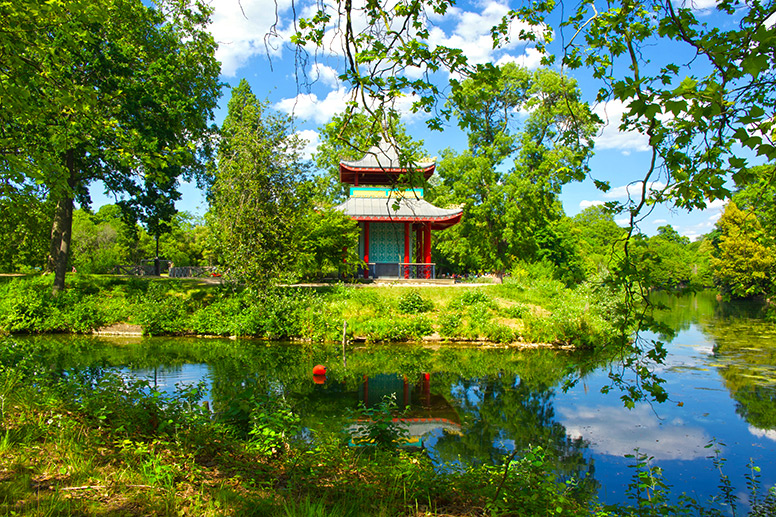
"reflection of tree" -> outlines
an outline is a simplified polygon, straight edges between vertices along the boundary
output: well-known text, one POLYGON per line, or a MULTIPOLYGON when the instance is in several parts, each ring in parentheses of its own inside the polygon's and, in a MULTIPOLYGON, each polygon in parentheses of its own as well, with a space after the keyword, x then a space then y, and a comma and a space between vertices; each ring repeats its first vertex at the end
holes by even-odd
MULTIPOLYGON (((424 379, 423 372, 430 372, 431 392, 421 400, 422 384, 413 390, 413 417, 441 416, 451 420, 462 419, 462 435, 445 435, 438 440, 435 454, 443 460, 455 460, 460 455, 464 461, 499 464, 511 450, 540 445, 553 454, 547 458, 563 478, 592 476, 593 470, 583 456, 585 442, 569 439, 563 426, 556 422, 553 405, 554 391, 547 387, 560 385, 571 368, 581 376, 601 362, 586 355, 546 350, 521 351, 512 349, 444 348, 436 351, 419 346, 371 347, 348 351, 348 368, 343 367, 339 347, 209 339, 153 338, 128 344, 90 338, 78 339, 45 337, 51 342, 45 362, 60 368, 106 368, 131 366, 138 368, 167 368, 191 363, 208 364, 211 404, 215 413, 244 431, 249 431, 251 413, 263 404, 270 409, 280 403, 301 416, 303 426, 324 431, 342 430, 351 410, 357 408, 359 387, 365 378, 389 373, 412 384, 424 379), (329 372, 325 385, 314 384, 311 373, 314 364, 328 365, 329 372)), ((582 485, 592 490, 592 478, 582 485)))
MULTIPOLYGON (((737 402, 736 412, 754 427, 766 430, 776 428, 776 332, 772 323, 753 318, 730 317, 728 318, 717 318, 702 326, 703 331, 714 343, 714 360, 717 364, 718 371, 731 395, 737 402)), ((748 304, 738 309, 738 313, 751 313, 752 305, 748 304)), ((729 305, 737 306, 738 302, 729 305)))
POLYGON ((445 435, 438 440, 434 452, 437 460, 444 463, 454 463, 463 458, 476 463, 500 464, 508 453, 514 450, 525 450, 532 446, 541 446, 550 453, 547 459, 561 479, 581 479, 579 486, 583 492, 591 494, 598 488, 593 478, 594 470, 592 462, 585 459, 584 454, 587 445, 583 440, 569 438, 564 427, 555 418, 553 403, 554 390, 542 385, 533 386, 513 374, 463 379, 449 374, 434 386, 436 390, 445 389, 464 422, 462 435, 445 435))
POLYGON ((737 402, 736 412, 740 415, 750 424, 759 429, 765 430, 776 429, 776 391, 773 387, 757 386, 745 386, 732 394, 737 402))
POLYGON ((658 329, 661 335, 661 339, 670 341, 679 332, 688 330, 692 324, 698 324, 702 321, 712 317, 718 306, 715 291, 703 291, 695 293, 681 293, 666 291, 656 291, 650 294, 650 300, 657 308, 654 317, 657 322, 666 327, 658 329))

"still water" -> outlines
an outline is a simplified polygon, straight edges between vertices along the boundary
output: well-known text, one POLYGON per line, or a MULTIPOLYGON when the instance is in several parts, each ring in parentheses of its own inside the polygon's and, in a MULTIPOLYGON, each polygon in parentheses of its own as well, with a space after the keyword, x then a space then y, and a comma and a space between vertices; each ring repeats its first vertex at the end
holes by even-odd
POLYGON ((717 449, 724 460, 723 469, 744 501, 746 497, 745 475, 751 462, 762 467, 763 487, 776 484, 776 327, 760 319, 760 306, 716 302, 714 293, 657 297, 670 308, 660 318, 672 331, 646 336, 666 343, 669 355, 658 371, 671 398, 663 404, 640 404, 626 410, 616 390, 603 395, 600 390, 610 383, 608 374, 619 366, 584 354, 545 350, 518 350, 446 347, 396 346, 348 347, 345 365, 340 346, 201 339, 94 339, 54 338, 68 341, 61 349, 78 351, 58 358, 65 366, 77 356, 81 367, 110 367, 149 380, 166 390, 174 390, 176 384, 206 382, 212 411, 238 419, 258 400, 280 397, 298 413, 307 429, 337 431, 348 428, 360 402, 372 407, 390 394, 409 411, 402 415, 413 443, 422 445, 440 469, 481 462, 498 463, 514 450, 538 445, 551 452, 549 460, 562 478, 584 479, 585 489, 596 491, 603 502, 625 501, 627 485, 632 482, 634 458, 626 457, 637 453, 651 458, 675 493, 685 492, 702 501, 718 493, 720 474, 713 458, 717 449), (312 377, 313 365, 327 365, 327 377, 312 377), (571 376, 580 380, 565 392, 563 385, 571 376))

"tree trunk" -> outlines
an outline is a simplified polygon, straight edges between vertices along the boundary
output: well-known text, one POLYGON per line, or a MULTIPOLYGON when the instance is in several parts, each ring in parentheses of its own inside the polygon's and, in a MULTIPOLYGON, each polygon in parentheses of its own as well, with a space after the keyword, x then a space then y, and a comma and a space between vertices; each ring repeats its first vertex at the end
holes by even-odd
POLYGON ((67 270, 71 240, 73 211, 73 189, 76 181, 74 152, 70 150, 66 154, 67 187, 60 192, 55 211, 52 228, 50 252, 48 267, 55 273, 52 294, 56 296, 65 289, 65 277, 67 270))

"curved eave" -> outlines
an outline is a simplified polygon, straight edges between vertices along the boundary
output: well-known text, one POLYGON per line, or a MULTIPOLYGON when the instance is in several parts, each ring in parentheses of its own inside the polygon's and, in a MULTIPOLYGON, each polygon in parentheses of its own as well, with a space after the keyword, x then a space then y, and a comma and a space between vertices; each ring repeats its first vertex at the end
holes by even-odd
POLYGON ((352 219, 361 222, 389 222, 398 223, 402 222, 421 223, 430 222, 432 230, 443 230, 459 223, 462 217, 462 212, 455 215, 443 218, 439 218, 407 216, 351 216, 352 219))
MULTIPOLYGON (((395 168, 352 167, 346 163, 340 163, 339 172, 340 181, 348 184, 355 185, 357 176, 359 185, 389 185, 396 182, 397 178, 401 175, 407 173, 407 169, 395 168)), ((423 174, 424 178, 427 180, 434 174, 435 164, 431 163, 417 168, 417 171, 423 174)))

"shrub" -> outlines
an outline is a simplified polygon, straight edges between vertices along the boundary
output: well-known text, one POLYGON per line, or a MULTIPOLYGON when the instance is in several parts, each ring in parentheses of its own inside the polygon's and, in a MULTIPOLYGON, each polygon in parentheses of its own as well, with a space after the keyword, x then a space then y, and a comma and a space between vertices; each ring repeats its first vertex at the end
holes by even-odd
POLYGON ((485 336, 491 341, 498 343, 510 343, 516 340, 515 330, 505 325, 499 324, 495 324, 485 328, 485 336))
POLYGON ((482 304, 489 308, 496 306, 490 296, 481 289, 472 289, 464 291, 456 297, 448 304, 448 308, 455 310, 462 310, 476 304, 482 304))
POLYGON ((521 303, 517 303, 517 304, 510 306, 505 307, 501 309, 500 313, 509 318, 517 319, 521 319, 530 313, 530 308, 526 305, 521 303))
POLYGON ((169 285, 164 285, 160 282, 150 282, 147 291, 138 298, 137 305, 137 311, 133 319, 143 327, 143 332, 148 335, 173 334, 182 333, 185 329, 185 319, 187 312, 187 303, 181 296, 169 293, 169 289, 176 287, 171 281, 169 285))
POLYGON ((433 303, 429 300, 424 300, 420 293, 416 290, 410 290, 401 295, 398 301, 398 310, 404 314, 417 314, 427 312, 433 309, 433 303))
POLYGON ((440 314, 439 319, 439 327, 438 332, 441 336, 446 338, 455 337, 460 337, 463 321, 462 314, 457 311, 447 311, 440 314))
POLYGON ((429 318, 422 316, 415 317, 395 318, 374 318, 367 321, 362 329, 362 331, 366 336, 368 342, 384 342, 416 340, 433 333, 433 328, 429 318))

